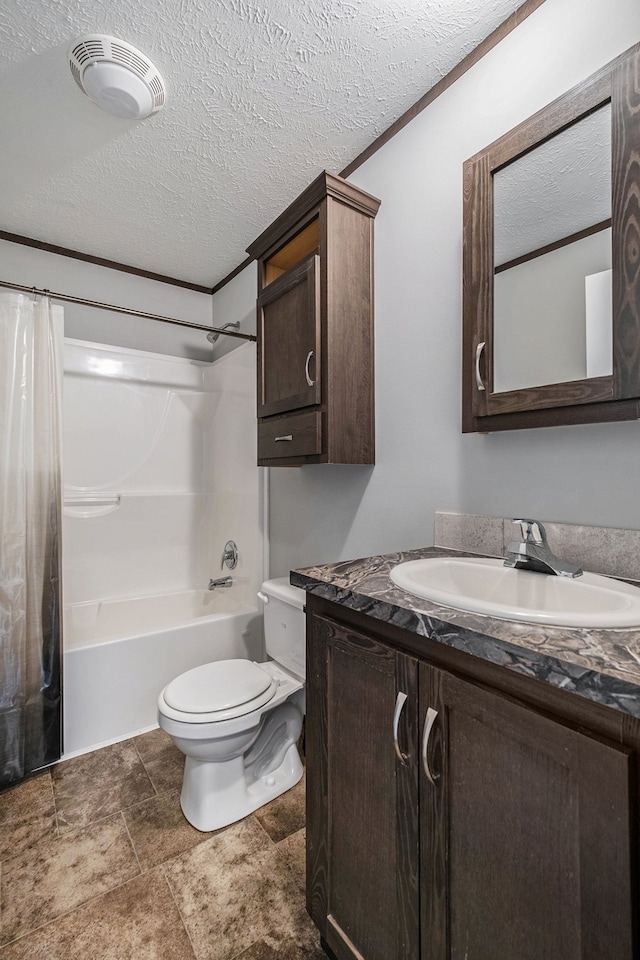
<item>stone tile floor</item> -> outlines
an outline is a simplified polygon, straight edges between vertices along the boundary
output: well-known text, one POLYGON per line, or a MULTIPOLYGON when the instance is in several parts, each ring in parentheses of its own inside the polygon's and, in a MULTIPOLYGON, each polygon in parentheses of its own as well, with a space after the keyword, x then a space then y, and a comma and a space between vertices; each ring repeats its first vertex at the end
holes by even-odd
POLYGON ((244 820, 213 833, 200 833, 185 821, 179 805, 183 758, 164 731, 157 730, 62 763, 0 795, 0 960, 232 960, 327 960, 304 907, 304 782, 244 820))

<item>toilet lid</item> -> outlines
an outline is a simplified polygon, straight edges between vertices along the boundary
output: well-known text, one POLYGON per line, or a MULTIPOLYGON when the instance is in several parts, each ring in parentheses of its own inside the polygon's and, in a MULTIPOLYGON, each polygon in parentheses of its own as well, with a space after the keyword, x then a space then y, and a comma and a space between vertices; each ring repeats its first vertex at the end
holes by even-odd
POLYGON ((275 689, 275 683, 272 677, 255 663, 249 660, 236 659, 213 662, 199 666, 180 675, 165 688, 164 701, 175 710, 186 713, 213 713, 219 711, 227 711, 232 708, 247 704, 259 698, 263 704, 271 697, 275 689))

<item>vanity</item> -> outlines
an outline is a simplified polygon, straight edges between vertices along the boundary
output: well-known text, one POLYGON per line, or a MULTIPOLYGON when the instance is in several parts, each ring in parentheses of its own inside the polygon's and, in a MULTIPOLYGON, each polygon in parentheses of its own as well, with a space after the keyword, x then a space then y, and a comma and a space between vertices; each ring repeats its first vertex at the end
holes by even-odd
POLYGON ((638 957, 638 756, 640 752, 640 628, 611 628, 555 626, 509 621, 425 600, 393 584, 389 574, 398 564, 428 558, 464 558, 468 553, 434 547, 292 571, 291 582, 307 591, 307 905, 329 956, 344 960, 631 960, 638 957))

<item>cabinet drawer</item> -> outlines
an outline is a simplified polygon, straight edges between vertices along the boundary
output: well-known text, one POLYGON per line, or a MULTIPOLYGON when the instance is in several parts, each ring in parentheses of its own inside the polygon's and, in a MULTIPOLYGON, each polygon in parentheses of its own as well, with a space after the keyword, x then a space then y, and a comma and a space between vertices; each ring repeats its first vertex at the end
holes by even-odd
POLYGON ((300 456, 319 455, 322 451, 321 414, 317 409, 293 416, 278 418, 271 418, 258 423, 258 460, 285 458, 300 456))

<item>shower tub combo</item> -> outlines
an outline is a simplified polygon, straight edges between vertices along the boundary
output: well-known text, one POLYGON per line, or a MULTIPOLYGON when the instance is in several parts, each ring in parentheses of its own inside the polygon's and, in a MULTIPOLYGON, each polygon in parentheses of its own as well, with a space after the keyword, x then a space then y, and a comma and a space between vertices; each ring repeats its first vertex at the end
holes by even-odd
POLYGON ((157 726, 157 700, 159 692, 176 676, 193 667, 216 660, 244 658, 260 662, 264 657, 263 620, 247 584, 237 583, 230 590, 195 590, 136 598, 75 603, 64 607, 64 756, 69 757, 124 739, 157 726))
POLYGON ((63 581, 65 594, 63 645, 64 756, 72 756, 134 735, 157 726, 157 698, 163 688, 179 674, 210 661, 237 658, 263 660, 262 606, 255 595, 261 583, 263 478, 250 468, 255 450, 255 353, 248 344, 210 363, 85 341, 65 340, 63 581), (220 567, 221 550, 232 533, 241 547, 231 589, 206 590, 207 578, 232 572, 220 567))

